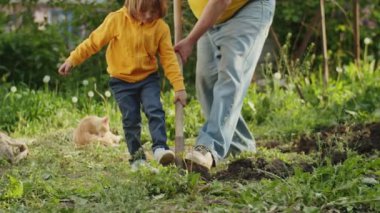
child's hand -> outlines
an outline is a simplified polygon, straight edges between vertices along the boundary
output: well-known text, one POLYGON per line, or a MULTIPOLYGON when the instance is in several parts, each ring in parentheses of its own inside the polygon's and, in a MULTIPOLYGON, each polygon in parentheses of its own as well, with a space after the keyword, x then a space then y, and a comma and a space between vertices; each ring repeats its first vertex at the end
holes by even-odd
POLYGON ((65 76, 69 74, 72 67, 72 65, 70 61, 66 60, 59 68, 58 70, 59 74, 65 76))
POLYGON ((186 101, 187 103, 186 98, 187 100, 187 94, 185 90, 181 90, 176 92, 175 93, 174 102, 175 104, 178 100, 184 107, 187 104, 186 101))

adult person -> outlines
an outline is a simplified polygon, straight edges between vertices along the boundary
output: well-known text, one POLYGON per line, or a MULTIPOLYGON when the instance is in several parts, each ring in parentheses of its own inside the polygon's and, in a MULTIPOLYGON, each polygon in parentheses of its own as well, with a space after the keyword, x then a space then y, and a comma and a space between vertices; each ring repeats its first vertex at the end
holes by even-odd
POLYGON ((256 151, 255 142, 241 114, 242 105, 269 30, 273 18, 275 6, 275 0, 188 0, 189 6, 198 20, 188 36, 175 45, 175 49, 185 64, 194 46, 197 42, 196 85, 198 99, 201 105, 206 121, 199 133, 194 149, 185 155, 185 162, 193 168, 204 169, 208 170, 219 161, 223 159, 230 153, 238 153, 242 151, 256 151))

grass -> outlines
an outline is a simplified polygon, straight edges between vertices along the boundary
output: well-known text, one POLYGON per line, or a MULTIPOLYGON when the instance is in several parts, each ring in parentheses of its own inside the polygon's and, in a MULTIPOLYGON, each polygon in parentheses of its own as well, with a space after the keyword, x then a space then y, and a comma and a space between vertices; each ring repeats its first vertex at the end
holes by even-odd
MULTIPOLYGON (((5 163, 1 164, 2 168, 0 183, 2 198, 0 202, 1 209, 11 212, 41 212, 63 211, 78 212, 108 212, 157 211, 161 212, 174 211, 219 211, 226 212, 239 210, 254 212, 281 211, 298 211, 316 212, 336 209, 342 211, 346 210, 356 212, 361 210, 374 211, 379 209, 380 189, 378 181, 380 162, 379 157, 369 158, 351 153, 347 161, 340 165, 335 166, 329 165, 319 167, 312 173, 306 173, 296 170, 295 175, 287 179, 276 178, 272 180, 250 181, 242 183, 238 181, 225 182, 221 181, 204 182, 198 174, 185 172, 174 167, 164 168, 152 162, 153 166, 156 170, 146 168, 133 172, 130 168, 124 146, 116 148, 106 148, 98 146, 92 146, 82 150, 78 150, 73 147, 68 132, 58 132, 42 137, 29 146, 32 151, 28 159, 13 167, 5 163), (22 191, 17 193, 17 189, 22 191)), ((295 159, 295 154, 285 154, 270 150, 261 150, 259 155, 253 157, 280 158, 290 162, 295 159)), ((220 169, 227 165, 220 165, 220 169)))
MULTIPOLYGON (((0 88, 1 101, 0 128, 16 138, 24 138, 28 143, 30 154, 27 159, 13 166, 4 161, 0 161, 0 212, 176 212, 180 211, 191 212, 205 211, 222 212, 375 212, 380 210, 380 197, 379 176, 380 161, 378 151, 365 157, 349 150, 347 160, 341 164, 334 165, 323 163, 318 154, 283 153, 276 149, 259 148, 258 154, 243 153, 239 156, 230 157, 213 170, 213 174, 226 169, 231 161, 243 158, 281 159, 287 163, 298 162, 302 160, 316 162, 316 168, 312 173, 304 172, 299 168, 295 169, 294 175, 286 179, 273 175, 273 179, 263 179, 259 181, 223 181, 219 180, 205 181, 199 174, 187 172, 175 167, 162 167, 153 162, 152 166, 135 171, 130 170, 126 145, 115 148, 107 148, 95 145, 82 149, 75 149, 72 140, 72 132, 79 119, 89 114, 108 115, 111 119, 111 127, 113 131, 122 134, 121 117, 113 98, 106 98, 104 91, 97 91, 96 88, 80 87, 73 94, 63 93, 47 88, 34 91, 23 85, 12 85, 4 82, 0 88), (94 91, 94 97, 88 97, 89 90, 94 91), (72 102, 73 95, 78 98, 78 102, 72 102), (16 92, 12 87, 17 86, 16 92)), ((363 65, 362 73, 358 76, 358 71, 354 65, 348 65, 336 80, 332 79, 327 89, 322 91, 318 73, 309 74, 306 82, 304 75, 291 76, 284 72, 286 86, 281 86, 274 77, 268 74, 266 87, 251 86, 243 108, 243 114, 258 141, 275 140, 290 144, 295 138, 304 133, 313 134, 318 127, 338 124, 371 122, 380 120, 380 75, 379 68, 363 65), (300 85, 303 99, 299 94, 292 84, 300 85)), ((188 145, 192 144, 203 121, 199 104, 193 97, 185 109, 185 135, 188 145)), ((166 112, 169 144, 173 146, 174 132, 174 110, 172 93, 163 93, 162 98, 166 112)), ((142 139, 146 143, 144 147, 149 147, 150 141, 146 120, 144 120, 142 139)))

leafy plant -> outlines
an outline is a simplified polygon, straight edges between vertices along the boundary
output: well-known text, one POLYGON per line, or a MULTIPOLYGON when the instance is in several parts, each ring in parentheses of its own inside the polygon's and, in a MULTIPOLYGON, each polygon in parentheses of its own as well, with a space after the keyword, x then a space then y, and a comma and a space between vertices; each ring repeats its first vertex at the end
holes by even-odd
POLYGON ((22 197, 24 192, 23 187, 23 183, 15 177, 9 175, 5 178, 7 178, 7 182, 3 182, 3 180, 0 184, 1 187, 2 185, 0 192, 0 200, 11 199, 15 199, 20 198, 22 197))

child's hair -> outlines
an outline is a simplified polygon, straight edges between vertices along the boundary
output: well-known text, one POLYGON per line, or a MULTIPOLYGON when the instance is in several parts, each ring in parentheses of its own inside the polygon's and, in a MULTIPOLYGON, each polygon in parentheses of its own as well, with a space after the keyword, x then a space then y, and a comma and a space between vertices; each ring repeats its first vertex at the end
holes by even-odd
POLYGON ((166 15, 168 7, 167 4, 167 0, 125 0, 124 6, 127 8, 132 16, 137 17, 139 12, 144 12, 151 11, 158 12, 159 18, 162 18, 166 15))

